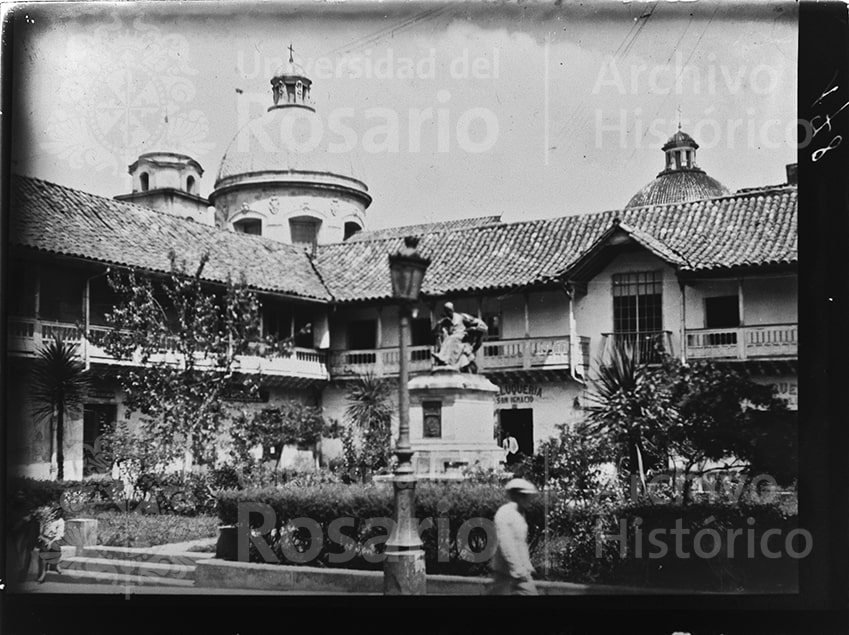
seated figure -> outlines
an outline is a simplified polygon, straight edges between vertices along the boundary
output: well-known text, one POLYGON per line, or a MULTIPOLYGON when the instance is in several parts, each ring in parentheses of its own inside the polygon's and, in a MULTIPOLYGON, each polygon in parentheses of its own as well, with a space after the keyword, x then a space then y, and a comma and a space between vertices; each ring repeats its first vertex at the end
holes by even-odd
POLYGON ((475 360, 475 354, 482 344, 483 338, 488 329, 485 322, 468 314, 455 311, 452 302, 445 302, 443 312, 443 316, 437 323, 435 330, 440 348, 438 353, 433 354, 435 366, 445 366, 462 372, 477 373, 477 367, 475 360))

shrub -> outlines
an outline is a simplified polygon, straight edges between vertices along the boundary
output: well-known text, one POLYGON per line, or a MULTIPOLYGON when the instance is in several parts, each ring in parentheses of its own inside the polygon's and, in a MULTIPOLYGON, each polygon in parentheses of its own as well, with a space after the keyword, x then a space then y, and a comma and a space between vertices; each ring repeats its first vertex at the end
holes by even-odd
POLYGON ((66 518, 89 515, 96 510, 110 507, 122 486, 121 482, 105 477, 83 481, 51 481, 20 477, 11 477, 6 487, 9 494, 9 515, 12 520, 19 519, 31 513, 39 507, 61 507, 66 518))
MULTIPOLYGON (((796 582, 796 561, 786 554, 779 558, 770 558, 760 550, 760 541, 766 529, 776 529, 784 537, 797 526, 795 515, 785 514, 778 505, 766 504, 710 505, 648 504, 643 502, 620 505, 593 504, 556 510, 551 529, 558 542, 549 551, 552 564, 551 577, 578 582, 721 591, 792 590, 796 582), (749 554, 750 534, 753 538, 754 550, 749 554), (729 540, 734 540, 733 551, 729 551, 729 540), (651 532, 656 530, 655 541, 650 541, 651 532), (680 540, 672 530, 681 532, 680 540), (664 554, 659 542, 667 547, 664 554), (738 530, 736 537, 730 531, 738 530)), ((774 540, 770 548, 777 551, 784 546, 783 538, 774 540)))
MULTIPOLYGON (((239 503, 258 503, 269 505, 275 512, 275 525, 264 537, 281 563, 293 564, 293 559, 286 556, 286 551, 295 548, 305 552, 308 547, 308 531, 293 531, 288 522, 298 518, 309 518, 321 526, 323 542, 315 559, 300 564, 366 569, 380 569, 382 565, 379 558, 388 537, 388 528, 385 523, 369 523, 369 519, 392 519, 394 506, 392 487, 377 485, 347 485, 330 483, 312 486, 288 485, 282 487, 218 492, 218 514, 223 525, 237 525, 239 503), (352 542, 348 547, 354 555, 346 562, 334 562, 345 549, 338 534, 331 535, 331 523, 340 518, 350 519, 343 533, 352 542)), ((461 483, 421 483, 417 488, 415 517, 421 521, 431 518, 432 526, 424 525, 421 532, 428 573, 461 574, 481 574, 486 572, 488 561, 472 562, 473 554, 487 551, 486 531, 471 524, 463 524, 473 519, 492 519, 499 506, 506 501, 501 486, 461 483), (458 532, 462 527, 466 537, 458 542, 458 532)), ((543 523, 543 506, 538 500, 528 512, 531 539, 535 539, 543 523)), ((250 514, 249 526, 256 529, 262 521, 261 514, 250 514)), ((261 561, 260 554, 252 548, 251 560, 261 561)))
POLYGON ((201 515, 191 517, 168 514, 154 514, 124 513, 113 511, 104 511, 95 515, 98 522, 98 544, 106 546, 145 547, 216 537, 218 532, 218 521, 215 516, 201 515))

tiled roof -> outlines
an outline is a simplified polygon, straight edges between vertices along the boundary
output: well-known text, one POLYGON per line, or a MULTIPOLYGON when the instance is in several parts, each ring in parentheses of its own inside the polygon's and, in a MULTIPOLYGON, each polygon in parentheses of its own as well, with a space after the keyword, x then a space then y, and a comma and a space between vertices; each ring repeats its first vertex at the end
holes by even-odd
POLYGON ((625 207, 629 208, 650 205, 659 205, 727 196, 731 193, 726 187, 699 169, 685 169, 681 168, 662 172, 652 181, 638 191, 629 201, 625 207))
POLYGON ((658 257, 675 266, 682 267, 686 267, 689 263, 683 258, 681 254, 671 248, 665 243, 646 232, 623 223, 617 222, 615 225, 629 234, 635 240, 645 248, 658 257))
POLYGON ((210 257, 204 271, 204 278, 216 282, 225 282, 229 276, 236 279, 244 272, 250 287, 328 301, 330 296, 306 253, 298 248, 269 239, 226 231, 159 212, 146 207, 94 195, 34 178, 15 176, 13 180, 9 233, 10 243, 52 253, 80 257, 115 265, 135 266, 153 271, 170 272, 169 252, 173 249, 179 259, 190 267, 198 263, 202 254, 208 251, 210 257))
MULTIPOLYGON (((549 282, 574 262, 610 228, 616 218, 656 252, 676 256, 674 263, 686 272, 736 267, 795 263, 797 259, 797 191, 794 186, 777 189, 696 201, 465 229, 455 231, 427 233, 421 236, 419 251, 432 260, 423 284, 423 293, 436 296, 549 282)), ((339 301, 354 301, 389 297, 391 293, 387 256, 400 248, 403 238, 395 237, 320 246, 315 261, 331 294, 339 301)))
POLYGON ((419 250, 432 261, 424 280, 423 293, 434 296, 501 289, 552 282, 612 227, 615 220, 649 250, 685 272, 797 262, 797 188, 790 186, 749 192, 712 199, 515 223, 477 222, 477 226, 463 227, 463 222, 404 227, 396 236, 356 240, 319 246, 313 260, 301 249, 265 238, 226 231, 164 214, 142 206, 101 197, 32 178, 16 177, 13 182, 10 242, 47 252, 166 272, 170 269, 168 254, 172 248, 190 264, 198 261, 204 251, 211 253, 204 277, 220 282, 245 272, 250 285, 259 290, 291 294, 307 298, 347 302, 388 298, 391 294, 387 257, 402 246, 402 236, 414 234, 421 228, 419 250))
POLYGON ((409 236, 419 236, 426 233, 448 231, 492 225, 501 223, 500 215, 443 221, 423 224, 418 224, 365 231, 360 232, 349 238, 347 242, 409 236))

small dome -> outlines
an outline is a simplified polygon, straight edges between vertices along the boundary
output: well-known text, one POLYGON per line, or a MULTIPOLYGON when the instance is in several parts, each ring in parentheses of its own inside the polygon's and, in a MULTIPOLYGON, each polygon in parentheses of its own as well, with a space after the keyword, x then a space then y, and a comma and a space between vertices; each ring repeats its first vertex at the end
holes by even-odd
POLYGON ((723 185, 699 169, 683 169, 679 170, 665 171, 635 194, 626 205, 627 208, 692 201, 729 195, 731 192, 723 185))
POLYGON ((663 152, 672 148, 689 148, 698 149, 699 146, 695 140, 689 135, 679 129, 676 133, 672 135, 662 147, 663 152))
POLYGON ((311 81, 307 78, 306 73, 302 66, 290 58, 290 59, 276 70, 273 76, 274 78, 293 77, 304 78, 305 81, 311 81))
POLYGON ((680 127, 666 142, 662 147, 665 157, 665 169, 659 173, 655 179, 636 193, 627 204, 626 208, 683 202, 730 195, 730 191, 723 185, 705 173, 696 163, 696 151, 700 145, 689 135, 682 131, 680 127))

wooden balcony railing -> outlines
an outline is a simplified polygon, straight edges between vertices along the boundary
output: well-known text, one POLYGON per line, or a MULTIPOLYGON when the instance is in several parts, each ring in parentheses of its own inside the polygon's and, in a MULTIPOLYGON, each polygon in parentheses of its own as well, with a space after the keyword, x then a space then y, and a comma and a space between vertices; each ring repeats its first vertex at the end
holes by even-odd
POLYGON ((663 355, 672 355, 673 351, 670 331, 644 331, 636 332, 603 333, 602 338, 600 354, 601 359, 606 359, 615 345, 621 345, 634 353, 643 362, 651 364, 659 363, 663 355))
MULTIPOLYGON (((570 368, 570 349, 569 336, 550 338, 530 338, 490 341, 484 342, 478 351, 476 360, 479 372, 502 370, 542 369, 555 369, 570 368)), ((400 368, 400 354, 397 348, 362 350, 341 350, 330 352, 330 376, 347 377, 370 373, 380 376, 398 375, 400 368)), ((410 373, 429 371, 432 367, 432 352, 436 352, 435 346, 409 346, 408 369, 410 373)), ((586 369, 589 359, 589 338, 580 337, 581 365, 586 369)))
MULTIPOLYGON (((63 341, 77 344, 79 357, 87 356, 90 363, 119 364, 130 364, 135 362, 113 359, 100 345, 104 335, 111 329, 100 326, 90 326, 88 333, 88 342, 85 343, 78 327, 72 324, 46 321, 30 318, 16 318, 10 317, 8 321, 8 349, 10 354, 21 356, 34 356, 41 346, 52 339, 58 333, 63 341)), ((287 356, 268 352, 262 345, 258 345, 253 353, 237 356, 238 371, 249 373, 260 373, 318 379, 327 379, 326 354, 322 351, 305 348, 294 348, 291 355, 287 356)), ((160 350, 163 359, 174 356, 176 347, 172 341, 165 339, 160 350)))
POLYGON ((797 357, 798 353, 798 324, 776 324, 722 329, 687 329, 686 334, 686 357, 692 359, 735 359, 739 360, 769 358, 797 357))

